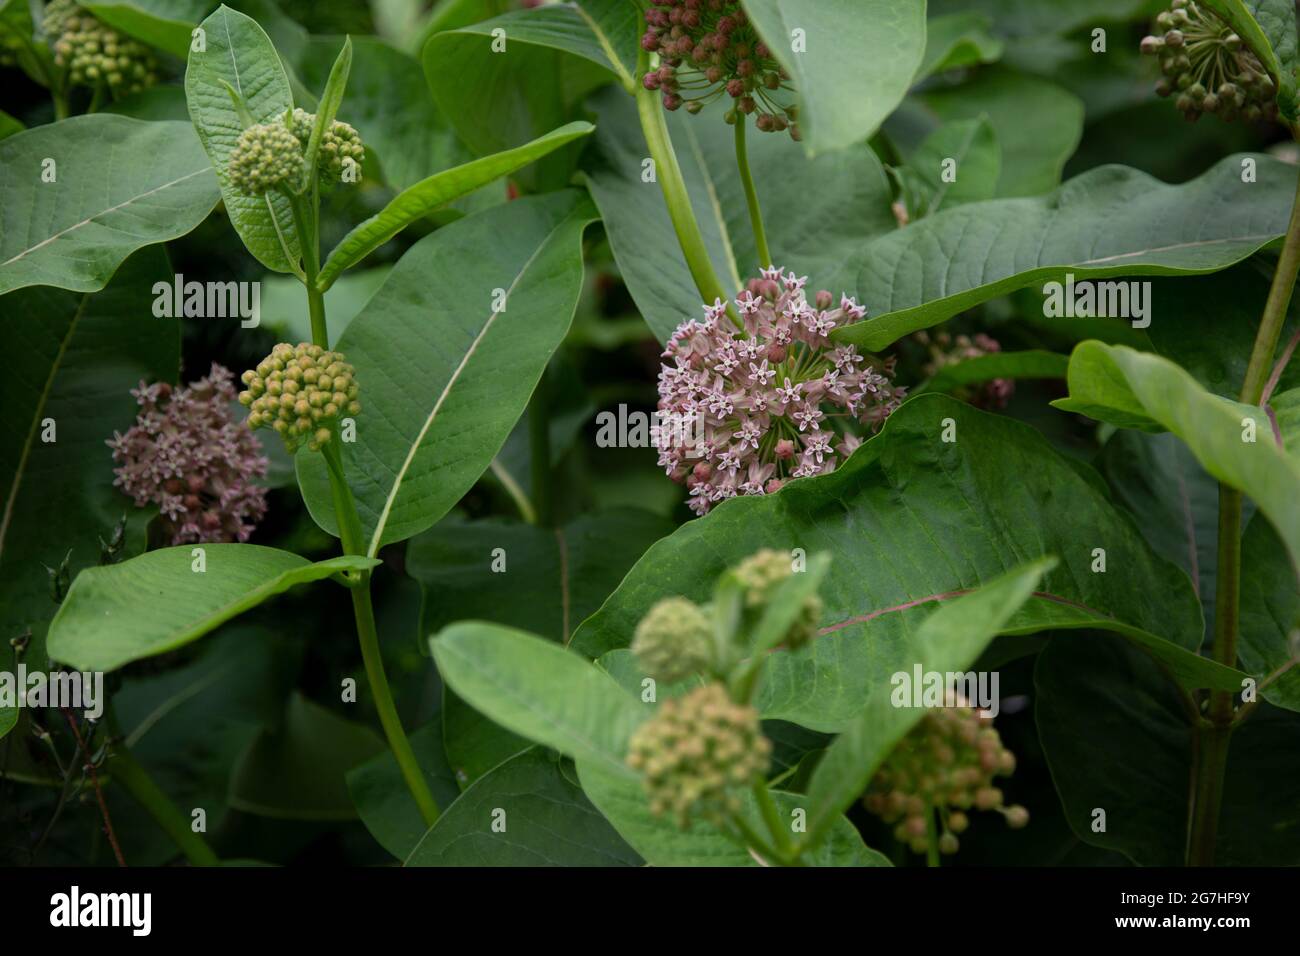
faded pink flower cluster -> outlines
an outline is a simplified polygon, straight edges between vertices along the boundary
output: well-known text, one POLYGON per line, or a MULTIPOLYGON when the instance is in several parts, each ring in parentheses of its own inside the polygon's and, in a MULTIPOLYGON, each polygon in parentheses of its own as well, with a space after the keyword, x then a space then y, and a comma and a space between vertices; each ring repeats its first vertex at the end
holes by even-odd
POLYGON ((159 506, 166 532, 172 545, 208 542, 246 541, 266 511, 266 490, 251 481, 266 474, 269 460, 260 454, 261 444, 244 423, 235 418, 230 407, 236 397, 232 373, 214 362, 208 376, 178 390, 166 383, 142 384, 131 392, 141 407, 134 427, 108 441, 116 464, 114 484, 132 496, 138 508, 153 502, 159 506))
POLYGON ((659 463, 670 477, 690 488, 690 508, 701 516, 718 502, 739 495, 758 495, 777 491, 788 479, 829 473, 862 442, 854 424, 873 432, 902 402, 906 390, 893 385, 894 359, 873 365, 851 345, 832 344, 831 331, 862 319, 867 311, 845 295, 834 309, 832 295, 822 290, 810 304, 804 293, 806 278, 769 267, 736 298, 735 305, 744 329, 737 328, 721 299, 705 307, 705 319, 680 325, 667 345, 659 378, 659 463))
MULTIPOLYGON (((944 368, 975 358, 1002 351, 999 342, 982 332, 969 337, 963 333, 953 336, 944 331, 919 331, 913 338, 928 350, 928 360, 923 369, 925 377, 934 377, 944 368)), ((1015 383, 1013 379, 997 378, 978 385, 960 387, 951 392, 954 396, 977 407, 989 410, 998 410, 1006 407, 1015 391, 1015 383)))

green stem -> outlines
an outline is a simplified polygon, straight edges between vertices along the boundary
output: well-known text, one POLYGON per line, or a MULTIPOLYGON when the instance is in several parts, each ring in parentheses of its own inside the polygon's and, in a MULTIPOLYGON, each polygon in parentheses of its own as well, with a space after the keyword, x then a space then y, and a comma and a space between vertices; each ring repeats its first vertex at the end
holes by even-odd
POLYGON ((117 732, 116 723, 110 711, 109 724, 111 734, 117 739, 107 764, 107 769, 113 782, 121 785, 150 816, 177 846, 190 863, 197 866, 219 866, 220 861, 217 855, 202 837, 192 829, 191 822, 157 785, 135 758, 117 732))
MULTIPOLYGON (((641 125, 679 244, 698 290, 705 302, 730 301, 715 272, 692 208, 680 166, 673 148, 662 109, 655 93, 638 83, 636 98, 641 125)), ((638 59, 638 76, 643 76, 649 69, 649 53, 641 49, 638 59)), ((728 313, 739 326, 739 321, 728 304, 728 313)))
POLYGON ((553 501, 551 475, 551 457, 549 427, 550 398, 548 372, 544 369, 528 405, 528 421, 530 456, 531 500, 535 515, 535 523, 543 527, 551 526, 553 518, 553 501))
POLYGON ((793 840, 788 830, 783 824, 777 807, 765 782, 759 779, 753 786, 753 793, 765 823, 776 844, 779 853, 786 859, 791 859, 796 855, 793 840))
POLYGON ((927 867, 941 867, 941 862, 938 843, 937 828, 935 824, 935 807, 927 807, 926 815, 927 835, 927 867))
POLYGON ((1247 369, 1240 397, 1242 404, 1258 405, 1272 367, 1273 358, 1287 315, 1300 265, 1300 177, 1298 177, 1296 194, 1286 235, 1247 369))
MULTIPOLYGON (((1194 768, 1193 803, 1189 825, 1188 862, 1192 865, 1212 865, 1229 747, 1235 716, 1234 693, 1225 690, 1211 692, 1207 720, 1197 725, 1198 755, 1194 768)), ((1239 396, 1242 404, 1257 405, 1262 399, 1300 268, 1300 176, 1287 230, 1239 396)), ((1212 651, 1213 660, 1230 667, 1236 667, 1241 568, 1242 492, 1221 483, 1219 487, 1219 506, 1215 627, 1212 651)))
MULTIPOLYGON (((369 685, 385 736, 407 786, 426 825, 431 827, 441 814, 401 723, 384 669, 370 592, 370 571, 362 571, 358 582, 350 588, 361 653, 369 685)), ((366 542, 337 443, 330 440, 322 449, 329 476, 332 497, 344 554, 367 555, 366 542)), ((302 197, 291 195, 290 202, 302 252, 312 330, 313 344, 329 348, 323 293, 318 286, 319 254, 316 230, 310 226, 302 197)))
POLYGON ((769 269, 773 264, 762 219, 760 204, 754 184, 747 153, 746 140, 747 117, 737 109, 735 127, 735 147, 738 167, 745 194, 761 267, 769 269))

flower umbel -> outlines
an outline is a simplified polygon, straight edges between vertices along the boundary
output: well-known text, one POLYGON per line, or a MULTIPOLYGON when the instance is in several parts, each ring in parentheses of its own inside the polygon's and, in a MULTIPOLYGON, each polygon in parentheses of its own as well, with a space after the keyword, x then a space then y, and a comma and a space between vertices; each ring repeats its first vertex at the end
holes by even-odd
MULTIPOLYGON (((793 573, 790 553, 764 548, 745 560, 733 571, 745 589, 745 605, 747 611, 760 615, 775 595, 778 588, 793 573)), ((799 612, 782 642, 787 648, 793 650, 803 647, 815 636, 823 611, 822 601, 817 594, 810 594, 803 601, 799 612)))
POLYGON ((138 508, 150 503, 158 504, 170 543, 246 541, 266 510, 265 489, 252 483, 252 478, 265 476, 269 464, 256 437, 232 416, 230 405, 235 399, 232 372, 214 363, 208 376, 178 390, 166 383, 142 384, 131 392, 141 407, 134 427, 108 441, 116 464, 114 484, 133 497, 138 508))
POLYGON ((708 617, 702 609, 687 598, 678 596, 664 599, 655 604, 638 625, 631 648, 643 672, 657 681, 673 683, 706 670, 711 662, 711 625, 708 617))
POLYGON ((779 101, 788 99, 788 77, 757 34, 738 0, 652 0, 653 6, 646 13, 647 29, 641 40, 643 49, 660 54, 661 66, 642 77, 645 88, 662 92, 665 109, 676 110, 684 105, 690 113, 699 113, 707 104, 726 95, 735 104, 726 116, 729 123, 737 122, 737 114, 757 114, 756 125, 761 131, 778 132, 788 130, 795 140, 800 139, 796 106, 779 101))
MULTIPOLYGON (((324 131, 320 142, 317 166, 325 182, 336 182, 344 180, 344 170, 350 166, 354 168, 350 181, 359 181, 361 168, 365 157, 364 145, 357 130, 345 122, 334 120, 324 131)), ((290 118, 290 128, 303 150, 307 147, 317 116, 295 107, 290 118)))
POLYGON ((930 822, 937 811, 940 819, 939 851, 950 855, 958 850, 958 835, 969 827, 968 809, 997 810, 1013 829, 1027 825, 1029 811, 1018 805, 1004 806, 1002 791, 992 785, 996 776, 1010 776, 1016 767, 1014 755, 1004 747, 989 718, 984 718, 961 697, 950 699, 951 707, 931 709, 896 747, 873 779, 864 800, 867 809, 888 823, 895 823, 895 836, 917 853, 926 853, 930 822))
MULTIPOLYGON (((919 331, 914 336, 915 341, 927 349, 928 360, 922 371, 927 378, 935 376, 944 368, 975 358, 1001 351, 1000 343, 982 332, 971 336, 960 334, 955 337, 944 331, 919 331)), ((964 386, 953 391, 954 396, 977 407, 987 409, 1001 409, 1006 407, 1015 390, 1014 379, 999 378, 988 381, 978 386, 964 386)))
POLYGON ((147 46, 111 28, 83 9, 73 0, 53 0, 45 9, 43 28, 49 40, 56 65, 68 70, 68 81, 74 85, 92 87, 104 85, 115 98, 140 91, 157 82, 158 62, 147 46))
POLYGON ((631 738, 627 763, 642 774, 652 813, 658 817, 669 813, 683 830, 695 816, 718 824, 741 807, 739 794, 765 774, 769 764, 771 744, 762 734, 758 712, 752 707, 733 702, 722 684, 714 683, 697 688, 682 697, 666 700, 652 718, 637 729, 631 738))
POLYGON ((874 431, 905 397, 905 389, 893 385, 894 359, 871 363, 851 345, 833 345, 828 337, 833 330, 860 320, 867 311, 845 295, 836 308, 830 292, 819 292, 811 305, 803 295, 806 279, 767 268, 735 301, 745 327, 741 331, 729 322, 722 300, 705 307, 705 321, 688 321, 678 327, 667 345, 659 378, 660 464, 669 476, 690 488, 692 510, 701 515, 726 498, 775 492, 789 479, 829 473, 862 442, 853 423, 874 431))
POLYGON ((251 126, 241 133, 228 162, 228 174, 235 187, 248 194, 259 195, 277 187, 296 183, 302 175, 303 159, 300 142, 282 121, 251 126))
POLYGON ((1239 117, 1252 121, 1277 118, 1276 87, 1258 59, 1231 27, 1211 11, 1189 0, 1173 0, 1172 8, 1157 15, 1156 24, 1163 33, 1145 37, 1140 44, 1142 53, 1158 56, 1163 76, 1155 87, 1160 96, 1176 95, 1176 107, 1192 122, 1205 113, 1216 113, 1227 122, 1239 117))
POLYGON ((305 441, 311 450, 316 451, 330 441, 341 416, 359 414, 361 406, 358 400, 359 388, 354 380, 352 367, 345 362, 342 354, 326 350, 314 344, 302 343, 296 346, 281 342, 255 369, 243 372, 242 380, 247 389, 239 394, 240 403, 249 407, 248 426, 253 429, 269 426, 280 435, 291 454, 305 441))

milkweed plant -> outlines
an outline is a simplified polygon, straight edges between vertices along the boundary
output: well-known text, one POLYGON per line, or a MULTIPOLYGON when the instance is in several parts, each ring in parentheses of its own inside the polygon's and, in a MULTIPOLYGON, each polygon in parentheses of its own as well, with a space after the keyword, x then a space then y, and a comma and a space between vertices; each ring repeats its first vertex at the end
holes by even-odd
POLYGON ((186 6, 56 0, 0 4, 0 301, 9 335, 0 482, 0 854, 11 865, 297 864, 664 866, 1294 865, 1300 862, 1300 371, 1292 294, 1299 265, 1296 6, 1287 0, 1172 0, 1167 9, 899 0, 596 0, 395 5, 293 2, 186 6))

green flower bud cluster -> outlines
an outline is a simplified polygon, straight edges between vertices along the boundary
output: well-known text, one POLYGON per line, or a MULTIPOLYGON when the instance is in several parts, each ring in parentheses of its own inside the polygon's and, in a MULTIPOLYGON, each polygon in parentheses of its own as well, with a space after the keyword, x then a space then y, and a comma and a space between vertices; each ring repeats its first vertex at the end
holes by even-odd
POLYGON ((242 192, 252 195, 260 195, 282 185, 294 185, 302 176, 303 158, 299 141, 282 121, 251 126, 242 132, 229 158, 228 173, 232 184, 242 192))
MULTIPOLYGON (((364 145, 357 130, 347 123, 335 120, 324 130, 318 152, 318 170, 329 181, 342 181, 344 169, 351 164, 356 167, 354 181, 359 181, 361 168, 365 157, 364 145)), ((295 107, 290 118, 290 128, 305 151, 317 116, 295 107)))
POLYGON ((1173 0, 1172 8, 1157 15, 1156 24, 1161 33, 1145 37, 1141 44, 1141 52, 1158 57, 1163 77, 1157 82, 1156 91, 1162 96, 1176 96, 1176 106, 1192 122, 1205 113, 1215 113, 1228 122, 1238 117, 1248 120, 1277 119, 1276 87, 1256 56, 1230 26, 1212 12, 1189 0, 1173 0))
MULTIPOLYGON (((733 572, 745 588, 745 609, 757 616, 762 613, 780 585, 794 573, 789 553, 764 548, 741 563, 733 572)), ((806 645, 816 634, 823 610, 822 600, 815 594, 805 597, 801 608, 783 642, 788 649, 796 650, 806 645)))
POLYGON ((631 647, 644 674, 664 683, 674 683, 708 670, 712 662, 712 627, 708 616, 699 606, 685 597, 676 596, 659 601, 638 624, 631 647))
POLYGON ((357 415, 362 408, 358 400, 359 388, 354 380, 352 367, 344 362, 344 355, 305 342, 296 346, 282 343, 275 346, 270 356, 241 376, 247 389, 239 394, 239 401, 250 409, 248 424, 250 428, 271 427, 280 435, 291 454, 305 441, 311 450, 316 451, 329 442, 342 415, 357 415))
POLYGON ((895 748, 873 779, 863 802, 869 811, 894 826, 894 836, 918 854, 928 851, 930 826, 937 812, 939 819, 939 851, 947 855, 958 851, 958 836, 969 827, 968 809, 1000 812, 1012 828, 1025 827, 1030 816, 1024 806, 1005 805, 1002 791, 993 785, 996 776, 1010 776, 1016 767, 1015 756, 1004 747, 989 718, 979 717, 979 711, 957 698, 950 707, 931 710, 895 748))
POLYGON ((78 6, 75 0, 54 0, 46 8, 43 24, 57 67, 68 69, 68 81, 74 85, 93 87, 106 85, 114 98, 141 91, 158 81, 158 62, 147 46, 111 28, 78 6))
POLYGON ((641 774, 652 813, 657 816, 671 815, 679 827, 685 830, 694 816, 718 825, 741 807, 741 793, 764 775, 770 764, 771 743, 762 735, 759 714, 754 708, 732 701, 722 683, 713 683, 698 688, 681 697, 665 701, 653 718, 640 726, 631 738, 627 764, 641 774))

